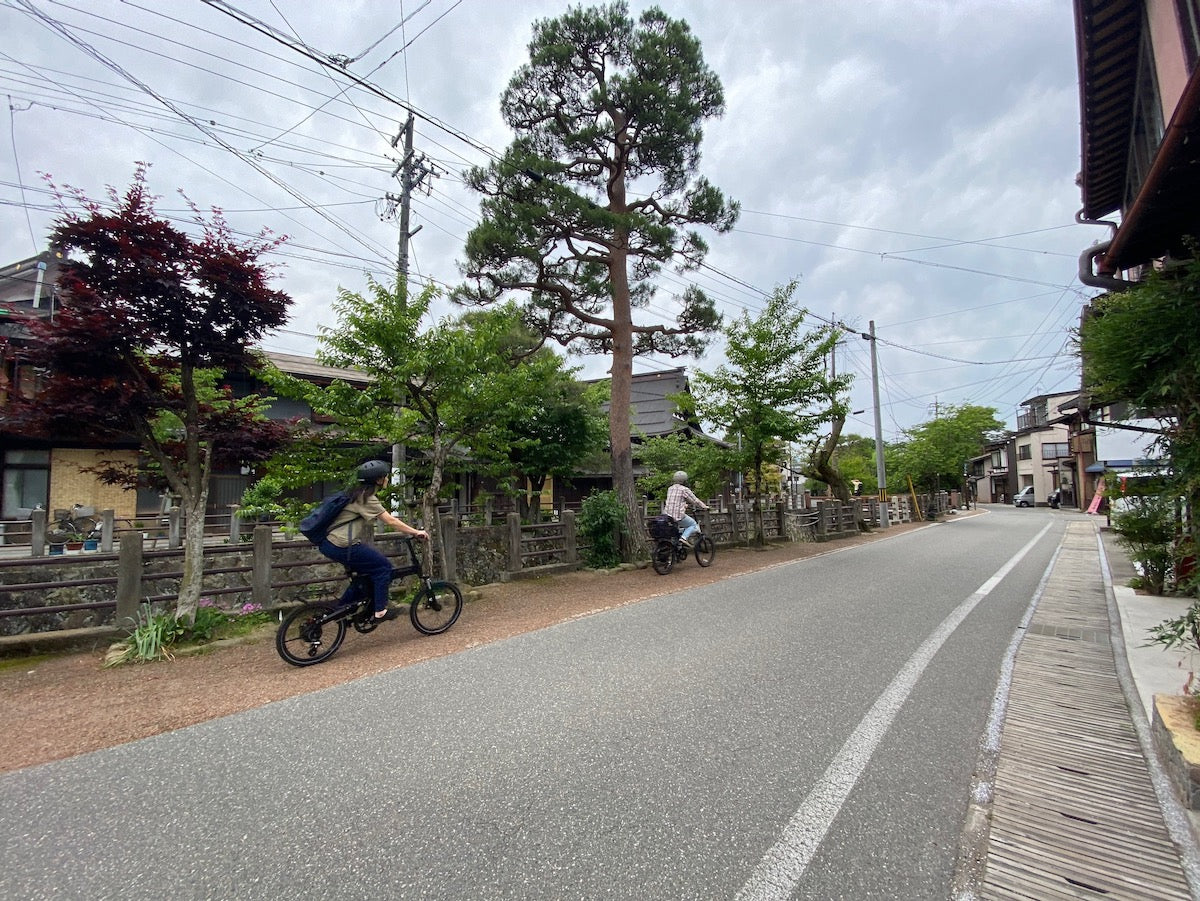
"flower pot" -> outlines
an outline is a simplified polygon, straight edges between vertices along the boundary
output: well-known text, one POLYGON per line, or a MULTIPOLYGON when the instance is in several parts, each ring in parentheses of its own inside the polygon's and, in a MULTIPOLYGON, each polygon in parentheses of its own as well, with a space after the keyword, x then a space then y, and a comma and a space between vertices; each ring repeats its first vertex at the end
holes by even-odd
POLYGON ((83 543, 83 551, 97 551, 99 547, 99 539, 85 539, 83 543))
POLYGON ((64 555, 64 545, 60 544, 51 544, 49 547, 49 555, 53 556, 64 555))

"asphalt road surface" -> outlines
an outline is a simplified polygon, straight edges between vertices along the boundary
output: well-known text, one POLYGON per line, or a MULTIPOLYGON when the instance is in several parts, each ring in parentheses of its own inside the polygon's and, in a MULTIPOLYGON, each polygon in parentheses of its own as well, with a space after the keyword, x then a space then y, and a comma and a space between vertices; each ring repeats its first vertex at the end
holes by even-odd
POLYGON ((1044 511, 1002 509, 644 602, 127 745, 0 776, 0 898, 324 899, 947 899, 976 761, 1006 651, 1055 553, 1066 518, 1044 511))

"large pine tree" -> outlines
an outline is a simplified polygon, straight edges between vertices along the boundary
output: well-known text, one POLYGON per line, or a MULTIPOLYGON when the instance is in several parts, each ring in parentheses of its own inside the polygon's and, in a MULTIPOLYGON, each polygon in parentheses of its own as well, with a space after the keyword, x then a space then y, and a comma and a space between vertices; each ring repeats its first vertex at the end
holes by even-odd
POLYGON ((560 17, 535 22, 529 62, 518 69, 501 98, 502 117, 518 135, 499 161, 468 173, 469 184, 484 195, 481 222, 468 237, 464 270, 471 281, 454 295, 459 302, 488 304, 510 291, 528 292, 525 321, 546 337, 581 353, 611 354, 610 442, 614 483, 627 512, 626 555, 640 549, 642 528, 634 488, 630 417, 633 358, 653 351, 675 357, 700 353, 721 321, 710 298, 693 287, 675 299, 673 321, 656 320, 647 308, 656 290, 655 277, 664 266, 685 272, 701 265, 708 247, 692 226, 704 225, 723 233, 735 224, 738 208, 697 172, 703 121, 724 112, 721 82, 705 63, 699 43, 686 24, 651 7, 635 21, 624 2, 593 8, 575 8, 560 17))

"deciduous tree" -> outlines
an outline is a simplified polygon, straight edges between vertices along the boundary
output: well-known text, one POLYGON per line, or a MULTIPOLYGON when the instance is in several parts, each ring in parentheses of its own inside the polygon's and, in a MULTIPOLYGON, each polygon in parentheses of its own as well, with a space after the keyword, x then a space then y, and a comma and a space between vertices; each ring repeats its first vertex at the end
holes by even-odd
POLYGON ((533 523, 540 521, 541 498, 547 478, 570 478, 584 460, 604 450, 607 423, 602 411, 603 393, 575 380, 559 356, 547 348, 541 348, 524 363, 521 371, 524 387, 515 385, 506 402, 496 409, 493 423, 504 432, 502 442, 508 450, 496 463, 500 469, 508 469, 516 478, 517 497, 523 501, 529 485, 528 514, 533 523))
POLYGON ((946 405, 939 417, 905 431, 905 440, 895 445, 895 473, 912 479, 915 485, 929 490, 961 486, 963 469, 967 461, 981 453, 984 447, 1002 432, 1005 424, 997 418, 997 412, 994 408, 969 405, 946 405))
MULTIPOLYGON (((59 283, 61 305, 53 318, 34 324, 30 356, 48 372, 44 389, 16 413, 29 429, 101 442, 137 441, 180 501, 185 517, 184 560, 176 611, 179 618, 191 620, 200 596, 203 562, 204 519, 212 470, 223 462, 253 464, 268 456, 287 435, 283 424, 264 421, 259 397, 237 398, 215 378, 227 370, 255 365, 252 345, 267 331, 285 323, 289 297, 269 287, 270 268, 259 259, 280 242, 265 235, 239 243, 218 211, 206 216, 193 206, 194 235, 157 216, 146 183, 146 167, 140 166, 123 196, 111 189, 108 208, 69 190, 79 209, 63 209, 51 239, 68 254, 59 283)), ((108 478, 134 483, 138 474, 109 467, 108 478)))
POLYGON ((777 289, 757 318, 745 313, 725 327, 727 362, 711 373, 697 372, 693 381, 697 405, 705 419, 723 428, 729 438, 740 441, 741 470, 753 476, 756 541, 764 541, 761 500, 766 464, 783 462, 786 444, 816 431, 823 424, 844 415, 844 402, 839 399, 851 385, 849 376, 829 376, 825 362, 838 337, 837 330, 825 325, 809 331, 803 324, 808 312, 794 304, 793 298, 795 283, 777 289))

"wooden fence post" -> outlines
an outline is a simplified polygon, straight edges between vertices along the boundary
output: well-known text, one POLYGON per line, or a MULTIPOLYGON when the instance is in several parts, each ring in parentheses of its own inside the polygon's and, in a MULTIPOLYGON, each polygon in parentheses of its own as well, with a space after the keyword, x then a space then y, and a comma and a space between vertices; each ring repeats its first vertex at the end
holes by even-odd
POLYGON ((520 572, 522 568, 521 545, 521 525, 519 513, 511 512, 506 515, 509 535, 509 571, 514 573, 520 572))
POLYGON ((272 530, 269 525, 259 524, 253 528, 251 586, 251 600, 265 609, 273 608, 271 564, 272 560, 272 530))
POLYGON ((564 508, 560 515, 563 531, 565 562, 572 563, 577 563, 579 558, 575 512, 564 508))
POLYGON ((126 620, 135 621, 137 611, 141 598, 142 564, 143 558, 143 537, 140 531, 126 531, 121 534, 119 544, 116 601, 116 618, 119 623, 126 620))
POLYGON ((440 525, 443 554, 443 577, 449 581, 457 581, 457 546, 458 530, 456 526, 459 517, 454 514, 440 516, 440 525))

